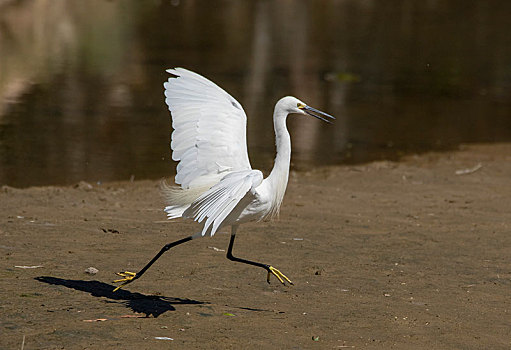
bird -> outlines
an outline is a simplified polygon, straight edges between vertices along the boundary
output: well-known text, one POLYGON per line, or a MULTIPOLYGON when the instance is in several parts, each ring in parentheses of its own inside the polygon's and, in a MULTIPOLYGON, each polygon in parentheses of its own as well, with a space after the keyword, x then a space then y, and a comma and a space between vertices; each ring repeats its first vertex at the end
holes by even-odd
POLYGON ((273 168, 265 179, 262 172, 251 168, 247 150, 246 133, 247 116, 241 104, 223 89, 203 76, 184 68, 174 68, 165 71, 171 75, 164 84, 165 102, 170 112, 173 130, 171 137, 172 160, 178 162, 174 185, 163 184, 162 189, 167 205, 164 209, 169 219, 184 218, 192 219, 200 224, 200 230, 192 235, 167 244, 138 272, 123 271, 116 274, 122 278, 113 281, 119 284, 114 291, 139 278, 166 252, 176 246, 204 236, 213 236, 224 227, 231 226, 230 240, 226 256, 231 261, 252 265, 266 270, 268 284, 272 275, 283 285, 294 283, 279 270, 271 265, 233 256, 233 246, 239 226, 246 222, 273 218, 278 215, 288 183, 291 155, 291 137, 286 125, 287 117, 292 114, 308 115, 329 123, 336 118, 331 115, 309 106, 295 97, 287 96, 279 99, 274 108, 273 123, 275 135, 276 155, 273 168))

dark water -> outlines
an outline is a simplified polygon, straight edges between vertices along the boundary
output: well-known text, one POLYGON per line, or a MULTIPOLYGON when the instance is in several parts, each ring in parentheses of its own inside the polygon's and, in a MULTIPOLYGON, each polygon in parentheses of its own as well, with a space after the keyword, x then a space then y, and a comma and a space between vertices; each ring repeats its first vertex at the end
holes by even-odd
POLYGON ((240 101, 247 111, 249 152, 253 167, 266 171, 272 167, 274 143, 271 117, 274 104, 281 96, 293 95, 337 117, 337 121, 332 127, 302 116, 289 120, 293 143, 293 168, 301 169, 319 165, 364 162, 377 159, 399 159, 400 155, 431 150, 447 150, 469 142, 511 142, 511 1, 469 1, 348 0, 340 1, 176 1, 26 1, 0 0, 0 185, 23 186, 50 184, 71 184, 81 180, 96 181, 154 178, 173 175, 175 165, 170 161, 169 142, 170 120, 162 95, 162 83, 167 77, 165 68, 181 66, 194 70, 217 82, 240 101))

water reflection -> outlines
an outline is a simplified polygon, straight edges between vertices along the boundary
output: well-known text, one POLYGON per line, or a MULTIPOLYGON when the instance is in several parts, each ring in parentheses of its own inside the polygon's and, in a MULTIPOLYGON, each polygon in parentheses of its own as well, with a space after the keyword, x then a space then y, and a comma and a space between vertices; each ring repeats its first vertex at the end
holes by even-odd
POLYGON ((270 169, 273 159, 274 139, 271 121, 273 106, 278 98, 291 94, 338 117, 335 126, 328 127, 314 120, 297 117, 289 121, 293 139, 293 167, 301 169, 314 165, 367 161, 382 158, 397 159, 401 154, 434 149, 448 149, 462 142, 511 141, 511 45, 508 33, 511 23, 511 2, 495 0, 484 2, 379 0, 299 1, 98 1, 0 1, 0 183, 15 186, 73 183, 81 180, 102 181, 136 178, 157 178, 173 174, 168 147, 170 124, 163 100, 161 83, 166 79, 165 67, 183 66, 202 73, 224 87, 244 105, 249 118, 248 137, 252 165, 263 170, 270 169))

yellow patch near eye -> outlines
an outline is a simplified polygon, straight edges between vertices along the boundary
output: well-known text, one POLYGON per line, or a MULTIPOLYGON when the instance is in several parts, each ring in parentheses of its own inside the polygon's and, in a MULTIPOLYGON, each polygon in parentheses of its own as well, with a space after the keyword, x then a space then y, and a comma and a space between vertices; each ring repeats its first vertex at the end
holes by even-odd
POLYGON ((297 103, 297 108, 301 109, 305 108, 305 105, 301 103, 297 103))

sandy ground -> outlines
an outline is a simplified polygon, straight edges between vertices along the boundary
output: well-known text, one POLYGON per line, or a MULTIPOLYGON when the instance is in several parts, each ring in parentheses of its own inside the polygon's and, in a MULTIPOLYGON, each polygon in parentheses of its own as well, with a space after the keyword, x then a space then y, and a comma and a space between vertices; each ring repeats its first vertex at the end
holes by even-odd
POLYGON ((225 257, 229 234, 189 242, 168 252, 139 280, 113 294, 114 271, 139 269, 165 244, 195 232, 195 224, 184 220, 166 222, 156 180, 90 185, 83 183, 68 187, 2 188, 0 194, 0 349, 12 349, 28 349, 148 349, 171 348, 232 349, 511 349, 511 184, 511 144, 464 146, 457 152, 410 157, 398 163, 380 162, 365 165, 324 168, 308 173, 292 173, 279 221, 241 226, 234 252, 238 256, 273 264, 294 280, 295 286, 281 286, 274 278, 269 285, 262 269, 228 261, 225 257), (473 169, 480 163, 481 169, 459 176, 456 170, 473 169), (95 276, 84 272, 89 266, 100 270, 95 276), (23 269, 16 266, 42 266, 23 269))

